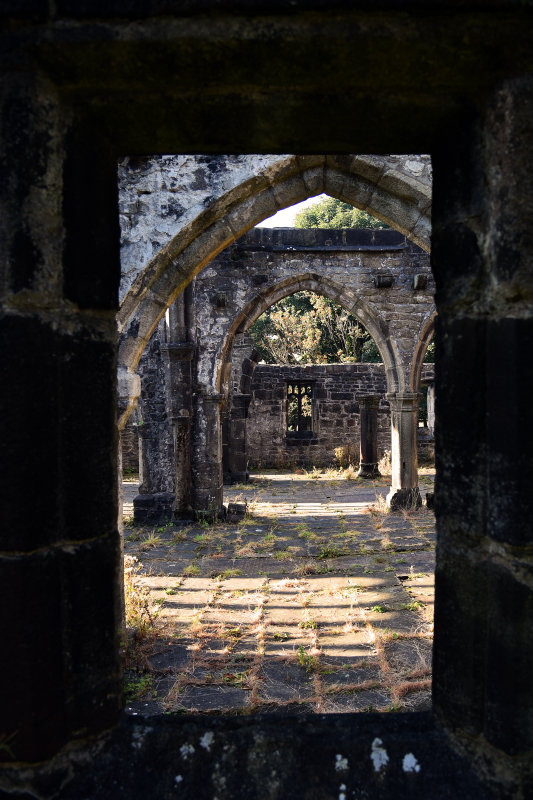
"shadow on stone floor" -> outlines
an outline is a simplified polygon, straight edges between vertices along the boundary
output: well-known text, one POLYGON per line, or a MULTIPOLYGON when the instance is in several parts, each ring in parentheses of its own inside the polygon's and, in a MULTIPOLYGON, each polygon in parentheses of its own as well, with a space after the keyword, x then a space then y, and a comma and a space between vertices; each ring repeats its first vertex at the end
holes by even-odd
MULTIPOLYGON (((125 682, 128 713, 192 712, 241 714, 289 709, 326 713, 429 709, 431 702, 431 663, 435 526, 433 513, 425 509, 388 514, 382 500, 388 489, 388 479, 364 482, 338 480, 327 474, 316 476, 268 473, 254 476, 252 484, 225 488, 225 502, 247 502, 247 515, 238 523, 183 523, 125 528, 125 556, 153 623, 146 636, 131 637, 125 682)), ((126 503, 136 491, 136 483, 125 482, 126 503)), ((423 477, 430 489, 432 474, 423 477)))

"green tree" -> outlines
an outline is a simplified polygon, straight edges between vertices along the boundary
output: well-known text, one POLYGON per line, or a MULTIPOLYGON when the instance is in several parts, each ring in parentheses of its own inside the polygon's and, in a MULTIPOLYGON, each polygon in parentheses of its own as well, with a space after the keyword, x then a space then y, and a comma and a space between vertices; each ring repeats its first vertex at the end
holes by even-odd
POLYGON ((299 363, 380 362, 381 356, 372 338, 361 323, 338 304, 328 298, 303 290, 280 301, 269 309, 255 322, 250 331, 256 348, 266 363, 292 364, 299 363))
POLYGON ((326 197, 321 200, 297 213, 295 219, 295 228, 361 228, 384 229, 389 227, 386 223, 382 222, 369 214, 346 203, 331 197, 326 197))
POLYGON ((422 363, 435 363, 435 345, 434 338, 432 338, 427 348, 427 350, 422 363))

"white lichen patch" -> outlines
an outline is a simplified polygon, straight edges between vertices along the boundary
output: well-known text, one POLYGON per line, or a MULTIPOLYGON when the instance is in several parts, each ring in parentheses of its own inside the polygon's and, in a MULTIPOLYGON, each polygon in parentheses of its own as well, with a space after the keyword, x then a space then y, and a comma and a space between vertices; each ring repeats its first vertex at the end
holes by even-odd
POLYGON ((195 750, 194 746, 191 744, 186 743, 180 747, 180 753, 183 759, 186 760, 193 754, 194 754, 195 750))
POLYGON ((402 764, 403 770, 405 772, 420 772, 421 767, 416 758, 412 753, 409 753, 404 756, 402 764))
POLYGON ((179 775, 176 775, 174 779, 174 782, 177 787, 183 780, 183 776, 179 775))
POLYGON ((214 741, 214 735, 212 731, 208 731, 200 738, 200 746, 209 752, 214 741))
POLYGON ((371 758, 376 772, 380 772, 385 767, 389 761, 389 757, 380 738, 376 737, 372 742, 371 753, 371 758))
POLYGON ((347 758, 343 757, 340 753, 335 756, 335 771, 343 771, 348 770, 349 766, 347 758))
POLYGON ((133 731, 132 738, 132 747, 139 750, 142 746, 144 740, 147 734, 153 730, 151 727, 145 727, 143 728, 137 728, 133 731))
POLYGON ((346 785, 342 783, 339 787, 339 793, 338 800, 346 800, 346 785))

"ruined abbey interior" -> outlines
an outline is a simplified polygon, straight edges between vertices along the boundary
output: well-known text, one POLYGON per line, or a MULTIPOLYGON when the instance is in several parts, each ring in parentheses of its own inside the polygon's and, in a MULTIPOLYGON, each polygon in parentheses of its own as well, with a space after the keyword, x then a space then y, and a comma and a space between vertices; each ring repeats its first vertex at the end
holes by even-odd
MULTIPOLYGON (((135 373, 142 376, 140 446, 142 465, 141 493, 135 504, 137 521, 162 519, 189 512, 221 512, 223 472, 234 481, 246 479, 248 459, 247 440, 271 467, 279 460, 309 465, 333 462, 335 447, 349 439, 359 446, 359 436, 348 428, 359 423, 359 410, 351 407, 358 397, 377 393, 383 404, 379 456, 390 447, 394 466, 390 498, 392 507, 411 503, 418 494, 416 458, 417 408, 423 357, 435 327, 434 287, 429 261, 431 169, 429 156, 349 157, 339 158, 282 156, 216 157, 199 156, 127 161, 121 164, 119 208, 122 228, 123 303, 121 310, 123 372, 132 367, 143 342, 140 332, 149 313, 161 319, 135 373), (162 317, 159 304, 133 312, 135 297, 146 278, 139 266, 150 272, 152 259, 167 259, 182 236, 183 208, 213 205, 231 186, 241 226, 251 211, 241 205, 252 179, 266 182, 253 214, 265 200, 275 180, 277 202, 286 204, 326 190, 372 210, 397 230, 312 231, 254 229, 217 255, 162 317), (287 375, 313 384, 313 437, 286 437, 279 423, 286 417, 284 379, 274 392, 251 386, 256 364, 249 329, 266 307, 302 288, 321 293, 353 312, 373 335, 383 362, 381 369, 368 367, 291 370, 287 375), (257 400, 258 413, 247 421, 251 397, 257 400), (320 378, 320 373, 331 375, 329 394, 320 378), (264 416, 263 396, 272 399, 268 417, 264 416), (390 407, 398 436, 390 436, 390 407), (148 257, 157 246, 166 251, 148 257)), ((166 292, 173 294, 176 259, 167 262, 166 292)), ((137 398, 129 397, 122 403, 129 410, 137 398)))
POLYGON ((2 7, 2 282, 4 469, 2 584, 4 590, 0 794, 28 798, 124 798, 128 797, 305 798, 527 798, 533 792, 533 712, 531 418, 525 408, 531 389, 533 146, 533 8, 520 0, 345 3, 318 0, 147 2, 49 3, 35 2, 2 7), (327 420, 338 419, 340 440, 350 427, 363 448, 363 417, 372 422, 373 448, 393 450, 389 505, 418 502, 416 407, 421 384, 435 383, 435 510, 437 526, 432 709, 413 713, 243 716, 126 716, 122 697, 123 542, 120 518, 120 436, 137 413, 143 478, 135 505, 137 516, 223 513, 222 477, 245 481, 252 450, 265 458, 324 459, 337 442, 327 420), (362 320, 383 360, 357 372, 344 366, 292 367, 281 376, 258 364, 249 340, 250 325, 276 301, 304 288, 335 300, 362 320), (253 228, 278 210, 321 193, 344 200, 390 224, 392 231, 281 231, 253 228), (271 425, 286 416, 287 384, 312 396, 311 422, 299 438, 271 425), (435 370, 422 359, 433 334, 436 344, 435 370), (270 412, 254 422, 254 400, 269 404, 270 412))

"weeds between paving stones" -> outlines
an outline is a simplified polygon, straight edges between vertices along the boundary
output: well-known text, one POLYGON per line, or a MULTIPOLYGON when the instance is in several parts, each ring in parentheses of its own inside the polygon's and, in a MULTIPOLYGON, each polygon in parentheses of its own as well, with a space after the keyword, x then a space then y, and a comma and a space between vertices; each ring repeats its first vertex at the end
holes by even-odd
MULTIPOLYGON (((286 708, 320 711, 361 710, 371 706, 385 711, 428 707, 430 675, 413 648, 412 639, 419 637, 422 656, 430 654, 429 626, 426 617, 431 615, 432 591, 425 560, 416 554, 433 542, 431 512, 388 516, 376 535, 375 516, 369 510, 345 504, 346 491, 362 491, 354 481, 338 495, 339 479, 326 482, 324 473, 306 483, 308 476, 299 476, 291 483, 292 498, 277 504, 275 483, 263 495, 249 493, 256 507, 243 526, 217 522, 211 526, 162 526, 160 543, 143 551, 142 574, 151 575, 149 587, 159 588, 148 607, 157 624, 151 651, 133 677, 127 695, 131 708, 143 711, 147 701, 154 710, 198 710, 202 713, 268 711, 286 708), (247 575, 262 576, 261 601, 245 590, 247 575), (358 653, 361 647, 369 656, 357 656, 350 668, 340 665, 337 653, 358 653), (377 586, 385 579, 400 595, 381 588, 376 596, 369 595, 361 581, 377 586), (297 662, 300 646, 314 667, 308 670, 297 662), (179 648, 181 662, 171 660, 168 647, 179 648), (177 573, 185 583, 179 585, 164 576, 177 573), (196 605, 184 627, 182 614, 196 605), (400 583, 392 577, 400 568, 405 572, 400 583), (312 585, 313 581, 325 581, 318 593, 312 585), (406 545, 414 552, 392 554, 406 545), (285 571, 291 571, 292 578, 279 581, 285 571), (310 499, 314 507, 310 515, 305 504, 310 499), (280 621, 273 624, 271 614, 278 615, 280 621), (289 516, 292 509, 298 516, 295 521, 289 516), (341 581, 337 590, 329 581, 341 581), (286 664, 286 674, 278 671, 286 664), (196 596, 205 598, 197 605, 196 596)), ((128 541, 126 550, 139 552, 138 542, 128 541)), ((143 531, 139 539, 150 539, 150 531, 143 531)))

